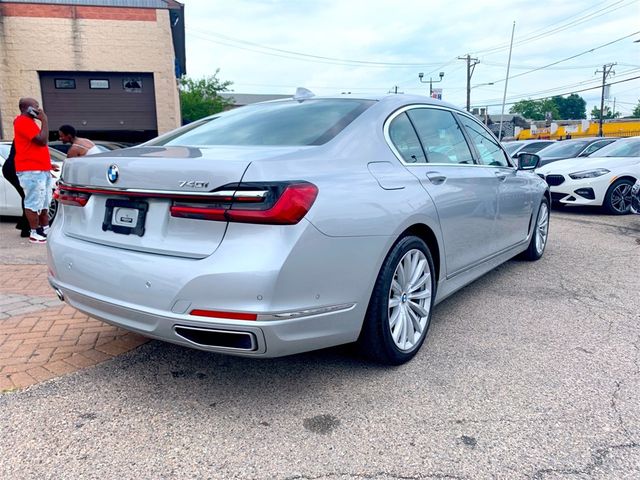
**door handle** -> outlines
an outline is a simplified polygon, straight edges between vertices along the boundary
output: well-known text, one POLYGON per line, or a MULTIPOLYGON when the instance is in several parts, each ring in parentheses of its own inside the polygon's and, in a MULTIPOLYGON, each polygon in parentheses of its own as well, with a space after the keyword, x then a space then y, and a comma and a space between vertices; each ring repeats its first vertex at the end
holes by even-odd
POLYGON ((427 171, 426 176, 430 181, 432 184, 437 185, 441 184, 445 182, 447 177, 443 175, 438 172, 428 172, 427 171))
POLYGON ((497 171, 495 172, 494 173, 496 177, 497 177, 499 181, 505 181, 505 180, 508 175, 502 172, 497 171))

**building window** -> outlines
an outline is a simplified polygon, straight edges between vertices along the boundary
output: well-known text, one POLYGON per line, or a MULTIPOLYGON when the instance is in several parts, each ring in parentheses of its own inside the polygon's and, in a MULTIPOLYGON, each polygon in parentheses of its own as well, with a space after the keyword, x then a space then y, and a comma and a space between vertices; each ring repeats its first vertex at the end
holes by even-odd
POLYGON ((75 89, 76 87, 76 83, 74 79, 55 79, 55 88, 58 89, 75 89))
POLYGON ((123 78, 123 89, 127 92, 136 93, 140 93, 142 90, 142 77, 132 77, 128 78, 123 78))
POLYGON ((90 79, 89 81, 89 85, 90 89, 108 89, 110 88, 110 84, 108 79, 90 79))

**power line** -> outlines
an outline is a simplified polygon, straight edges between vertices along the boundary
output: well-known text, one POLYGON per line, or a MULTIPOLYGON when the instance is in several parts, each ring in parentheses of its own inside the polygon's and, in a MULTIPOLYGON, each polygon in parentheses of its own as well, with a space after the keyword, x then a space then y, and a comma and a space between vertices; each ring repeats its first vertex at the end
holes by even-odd
MULTIPOLYGON (((602 65, 581 65, 579 66, 550 67, 549 66, 548 70, 574 70, 589 69, 598 68, 602 65)), ((482 60, 482 64, 487 66, 491 66, 503 68, 506 67, 506 64, 501 63, 482 60)), ((511 65, 511 68, 519 70, 534 69, 539 68, 538 66, 526 65, 511 65)))
MULTIPOLYGON (((601 85, 595 86, 579 90, 575 90, 568 92, 556 94, 555 96, 559 96, 568 95, 601 88, 601 85)), ((613 85, 635 80, 640 78, 640 76, 636 76, 634 77, 614 82, 611 82, 607 85, 613 85)), ((482 103, 478 103, 473 106, 491 107, 489 106, 501 106, 503 103, 492 104, 482 103)), ((549 98, 549 96, 543 96, 545 97, 533 98, 534 99, 529 98, 528 100, 543 100, 549 98)), ((518 102, 516 100, 512 102, 506 102, 507 105, 512 105, 518 102)))
MULTIPOLYGON (((617 39, 607 43, 594 47, 590 49, 571 56, 551 63, 546 65, 542 66, 511 76, 510 79, 520 77, 540 70, 547 69, 547 68, 581 56, 621 41, 626 39, 639 33, 640 31, 637 31, 630 34, 617 39)), ((500 83, 506 81, 503 79, 495 80, 490 83, 500 83)))
MULTIPOLYGON (((581 81, 576 83, 568 84, 560 86, 533 92, 529 92, 525 95, 518 94, 509 96, 509 100, 519 100, 526 99, 533 95, 549 94, 553 94, 559 90, 567 89, 584 85, 591 84, 595 81, 592 77, 590 79, 581 81)), ((635 68, 618 73, 624 75, 632 74, 640 71, 640 68, 635 68)), ((500 99, 496 98, 485 100, 485 102, 496 102, 500 99)))
MULTIPOLYGON (((296 58, 300 57, 321 60, 325 63, 347 64, 361 66, 390 67, 414 67, 433 66, 437 63, 413 63, 391 62, 380 62, 357 60, 345 59, 315 55, 288 50, 265 46, 260 44, 223 35, 210 32, 201 32, 196 30, 190 29, 190 33, 209 37, 211 36, 223 39, 223 41, 206 38, 210 41, 233 47, 252 51, 256 51, 248 48, 244 48, 227 42, 232 42, 247 45, 261 49, 274 51, 282 54, 288 58, 296 58)), ((258 51, 258 53, 270 54, 268 52, 258 51)))
MULTIPOLYGON (((600 6, 600 4, 586 9, 574 15, 572 15, 560 21, 530 32, 518 40, 517 45, 524 43, 534 38, 532 35, 544 31, 549 28, 559 24, 576 16, 582 15, 587 11, 600 6)), ((501 51, 506 50, 509 46, 509 44, 503 44, 492 47, 489 47, 475 52, 477 55, 485 52, 494 52, 486 54, 485 57, 501 51)), ((429 75, 434 73, 453 63, 458 59, 455 56, 454 58, 445 63, 438 65, 438 67, 431 71, 426 73, 425 75, 429 75)), ((586 16, 578 20, 587 20, 587 18, 598 13, 616 6, 625 1, 626 0, 621 0, 615 3, 586 16)), ((634 0, 629 4, 621 6, 620 8, 627 6, 636 1, 634 0)), ((536 38, 543 38, 539 34, 536 38)), ((548 31, 547 37, 552 34, 548 31)), ((588 20, 592 20, 594 18, 588 18, 588 20)), ((601 17, 606 13, 602 13, 601 17)), ((483 59, 483 64, 485 63, 483 59)), ((590 68, 595 68, 595 66, 590 68)))
MULTIPOLYGON (((514 45, 520 45, 541 39, 595 19, 631 5, 631 4, 636 3, 636 0, 631 1, 630 3, 613 8, 614 7, 624 2, 626 0, 621 0, 611 5, 610 5, 560 27, 535 35, 529 34, 529 36, 522 37, 515 42, 514 45)), ((509 45, 501 45, 501 46, 491 49, 492 48, 481 50, 475 53, 485 53, 485 56, 490 56, 505 50, 509 45)))

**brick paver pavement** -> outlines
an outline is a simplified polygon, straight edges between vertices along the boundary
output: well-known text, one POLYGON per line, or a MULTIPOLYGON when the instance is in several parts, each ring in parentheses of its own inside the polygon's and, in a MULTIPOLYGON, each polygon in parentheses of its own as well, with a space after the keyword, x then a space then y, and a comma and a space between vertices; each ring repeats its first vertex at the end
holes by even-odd
POLYGON ((47 282, 47 267, 43 265, 0 265, 0 392, 29 386, 39 382, 93 365, 128 351, 146 342, 146 338, 90 318, 58 300, 47 282))

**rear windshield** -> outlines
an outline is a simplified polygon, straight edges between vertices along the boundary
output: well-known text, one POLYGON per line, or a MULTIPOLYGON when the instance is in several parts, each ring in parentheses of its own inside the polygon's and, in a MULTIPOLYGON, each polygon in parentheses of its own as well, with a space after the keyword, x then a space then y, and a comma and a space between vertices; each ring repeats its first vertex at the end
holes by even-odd
POLYGON ((520 142, 508 142, 502 144, 507 153, 512 154, 523 144, 520 142))
POLYGON ((525 145, 521 150, 522 152, 529 153, 535 153, 540 151, 545 148, 553 144, 550 142, 533 142, 525 145))
POLYGON ((604 147, 593 154, 592 157, 640 157, 640 138, 633 138, 635 139, 620 140, 604 147))
POLYGON ((568 157, 577 156, 581 152, 583 148, 587 146, 589 142, 587 141, 563 141, 550 145, 539 152, 544 157, 557 157, 564 156, 568 157))
POLYGON ((201 123, 193 128, 188 128, 176 135, 147 144, 149 145, 184 146, 231 145, 256 146, 298 146, 321 145, 332 139, 364 111, 372 105, 375 101, 348 99, 311 99, 302 101, 295 100, 251 105, 226 112, 201 123))

